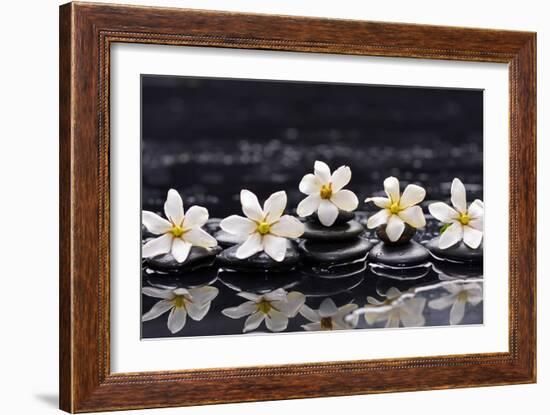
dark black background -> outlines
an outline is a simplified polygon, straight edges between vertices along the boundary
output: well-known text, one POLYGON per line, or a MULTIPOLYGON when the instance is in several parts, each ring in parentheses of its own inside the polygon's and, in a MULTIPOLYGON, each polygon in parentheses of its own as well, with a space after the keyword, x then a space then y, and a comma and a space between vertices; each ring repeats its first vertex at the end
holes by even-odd
POLYGON ((469 191, 468 199, 482 198, 483 124, 483 91, 474 90, 373 86, 369 85, 221 79, 142 75, 143 209, 160 211, 168 189, 173 187, 182 193, 185 205, 198 204, 208 208, 212 218, 241 212, 237 194, 246 187, 263 199, 278 190, 287 190, 290 210, 304 197, 298 190, 298 184, 304 174, 312 171, 314 160, 324 160, 334 169, 343 164, 349 165, 353 173, 352 182, 347 186, 359 196, 361 210, 366 197, 382 190, 383 178, 395 174, 405 184, 415 182, 425 187, 428 193, 426 200, 435 199, 448 200, 450 183, 455 176, 461 178, 469 191))

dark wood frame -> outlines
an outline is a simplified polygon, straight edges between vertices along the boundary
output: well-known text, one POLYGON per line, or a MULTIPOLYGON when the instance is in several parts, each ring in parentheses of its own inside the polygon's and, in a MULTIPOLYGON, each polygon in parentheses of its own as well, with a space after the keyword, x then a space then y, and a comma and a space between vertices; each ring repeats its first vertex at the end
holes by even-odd
POLYGON ((78 412, 328 396, 536 382, 536 211, 536 66, 536 33, 280 16, 82 3, 70 3, 60 7, 60 408, 70 412, 78 412), (324 53, 508 63, 509 67, 510 103, 510 235, 509 352, 397 359, 296 364, 277 366, 136 373, 110 373, 109 310, 109 71, 110 44, 120 42, 294 51, 324 53))

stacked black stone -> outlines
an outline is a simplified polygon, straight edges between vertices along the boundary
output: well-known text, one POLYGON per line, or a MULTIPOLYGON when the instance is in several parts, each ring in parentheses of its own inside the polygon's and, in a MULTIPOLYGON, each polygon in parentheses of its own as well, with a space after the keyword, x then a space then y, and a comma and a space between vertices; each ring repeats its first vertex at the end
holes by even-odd
POLYGON ((377 230, 377 235, 382 241, 373 247, 370 251, 368 256, 368 260, 371 265, 371 270, 377 275, 390 278, 407 279, 416 279, 424 277, 428 272, 430 255, 426 248, 412 239, 417 230, 406 224, 401 237, 396 241, 390 241, 386 233, 385 225, 381 225, 377 230))
MULTIPOLYGON (((336 271, 340 265, 357 264, 357 266, 364 266, 364 260, 371 246, 369 241, 360 237, 364 231, 364 227, 356 220, 353 212, 340 211, 335 223, 331 226, 327 227, 321 224, 316 214, 309 216, 304 224, 305 230, 302 236, 303 241, 299 245, 300 252, 305 261, 311 264, 321 265, 326 269, 332 269, 336 271)), ((329 276, 329 274, 320 276, 329 276)))

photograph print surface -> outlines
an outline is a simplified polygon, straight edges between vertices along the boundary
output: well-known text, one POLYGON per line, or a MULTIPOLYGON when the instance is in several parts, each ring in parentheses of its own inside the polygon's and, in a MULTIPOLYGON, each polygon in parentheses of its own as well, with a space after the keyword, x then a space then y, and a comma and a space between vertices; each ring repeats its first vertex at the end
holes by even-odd
POLYGON ((155 338, 339 330, 352 330, 483 324, 483 90, 416 87, 141 75, 142 208, 141 217, 142 251, 141 338, 155 338))

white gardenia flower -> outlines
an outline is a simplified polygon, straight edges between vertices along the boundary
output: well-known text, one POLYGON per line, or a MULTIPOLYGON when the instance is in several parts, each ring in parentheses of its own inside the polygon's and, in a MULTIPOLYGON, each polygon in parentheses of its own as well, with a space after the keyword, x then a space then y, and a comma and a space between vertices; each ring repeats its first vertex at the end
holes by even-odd
POLYGON ((161 299, 147 312, 142 317, 142 321, 146 321, 154 319, 169 311, 170 311, 167 322, 167 326, 171 333, 179 332, 185 326, 187 315, 192 319, 196 321, 202 320, 209 310, 212 300, 217 296, 219 291, 217 288, 208 286, 187 289, 174 287, 168 287, 160 286, 158 287, 146 287, 142 288, 142 293, 148 296, 161 299))
POLYGON ((240 196, 243 213, 247 216, 232 215, 222 220, 220 224, 221 229, 244 240, 237 250, 236 255, 238 259, 244 259, 263 251, 277 262, 283 261, 286 255, 287 243, 286 238, 299 238, 304 232, 304 225, 296 218, 289 215, 283 215, 287 202, 286 192, 280 191, 273 194, 266 200, 262 208, 255 194, 247 190, 242 190, 240 196))
POLYGON ((466 304, 469 303, 475 306, 481 302, 483 298, 482 285, 479 283, 454 283, 443 286, 450 294, 430 301, 428 304, 429 307, 436 310, 442 310, 451 307, 450 314, 450 324, 455 325, 460 323, 464 317, 466 304))
POLYGON ((284 331, 287 327, 289 318, 295 317, 305 303, 305 296, 301 293, 296 291, 287 293, 284 289, 280 288, 276 290, 262 295, 245 292, 241 292, 236 295, 249 300, 236 307, 226 308, 222 312, 225 316, 236 319, 248 316, 244 325, 243 332, 255 330, 265 319, 265 324, 268 330, 275 332, 284 331))
POLYGON ((380 301, 372 297, 367 297, 368 304, 364 307, 362 311, 365 317, 367 324, 371 325, 377 322, 386 321, 385 328, 396 328, 400 326, 400 322, 405 327, 417 327, 424 326, 425 320, 423 313, 426 302, 426 298, 415 297, 408 294, 402 294, 398 288, 391 287, 386 294, 387 299, 384 301, 380 301))
POLYGON ((483 201, 477 199, 467 207, 466 191, 463 183, 457 177, 452 181, 451 191, 451 200, 453 207, 441 202, 430 204, 428 208, 431 214, 437 219, 448 226, 440 236, 439 241, 439 248, 444 249, 449 248, 462 240, 470 248, 475 249, 479 247, 481 243, 483 235, 484 209, 483 201))
POLYGON ((299 185, 299 190, 308 196, 300 202, 297 208, 297 212, 300 217, 310 216, 316 211, 320 221, 323 225, 328 227, 333 225, 338 215, 339 209, 346 211, 352 211, 356 209, 358 205, 358 200, 356 196, 352 191, 343 189, 351 181, 351 169, 347 166, 341 166, 332 173, 328 165, 321 161, 315 161, 314 166, 314 174, 308 174, 303 177, 299 185))
POLYGON ((148 258, 167 253, 171 253, 177 262, 182 263, 187 259, 192 246, 196 246, 206 248, 210 248, 217 245, 217 240, 200 228, 207 222, 209 216, 207 208, 197 206, 192 206, 184 213, 183 202, 178 192, 172 188, 168 192, 166 201, 164 205, 164 209, 167 220, 152 212, 148 211, 142 211, 142 222, 149 232, 160 236, 145 243, 142 248, 142 257, 148 258))
POLYGON ((384 180, 384 189, 388 197, 375 197, 367 198, 364 202, 372 202, 378 207, 382 209, 368 219, 367 224, 368 228, 372 229, 380 226, 386 223, 386 233, 391 242, 395 242, 400 238, 405 228, 405 223, 414 228, 423 228, 426 224, 425 218, 421 206, 415 206, 424 200, 426 193, 425 189, 418 185, 410 184, 405 188, 403 194, 400 194, 400 187, 399 180, 394 177, 389 177, 384 180))
POLYGON ((312 322, 301 326, 307 331, 332 330, 354 329, 358 322, 358 315, 351 315, 349 322, 344 319, 358 307, 356 304, 350 303, 337 308, 334 302, 331 298, 326 298, 320 305, 318 310, 313 310, 305 304, 300 311, 300 315, 312 322))

